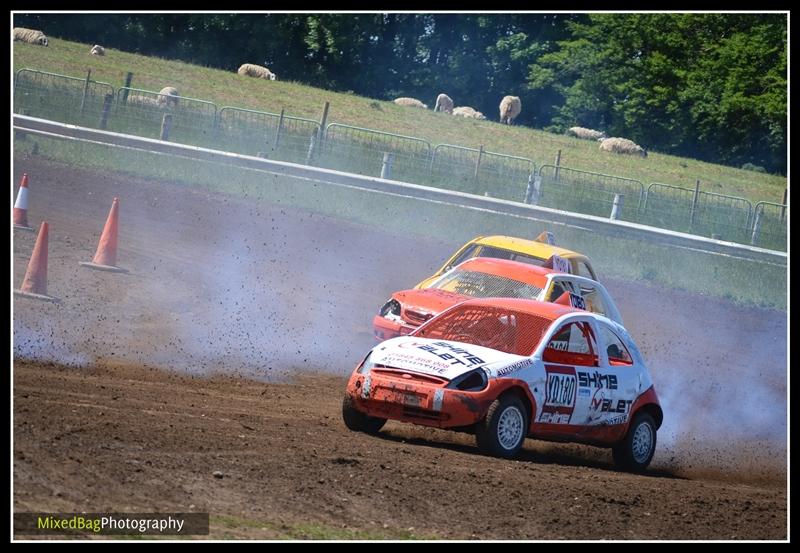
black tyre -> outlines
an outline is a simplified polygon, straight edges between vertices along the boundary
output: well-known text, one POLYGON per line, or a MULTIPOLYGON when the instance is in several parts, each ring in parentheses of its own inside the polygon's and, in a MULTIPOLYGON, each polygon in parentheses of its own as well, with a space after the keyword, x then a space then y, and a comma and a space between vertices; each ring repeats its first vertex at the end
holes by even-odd
POLYGON ((387 419, 369 416, 357 410, 350 395, 345 394, 342 407, 342 413, 344 422, 349 430, 364 432, 370 434, 377 434, 385 424, 387 419))
POLYGON ((651 414, 640 412, 635 415, 624 439, 616 446, 612 450, 614 462, 619 469, 632 472, 643 472, 651 462, 656 448, 657 432, 656 424, 651 414))
POLYGON ((477 445, 481 451, 489 455, 507 458, 513 458, 522 447, 528 430, 528 415, 527 410, 521 400, 516 396, 509 394, 500 397, 491 404, 484 419, 477 423, 475 432, 477 445))

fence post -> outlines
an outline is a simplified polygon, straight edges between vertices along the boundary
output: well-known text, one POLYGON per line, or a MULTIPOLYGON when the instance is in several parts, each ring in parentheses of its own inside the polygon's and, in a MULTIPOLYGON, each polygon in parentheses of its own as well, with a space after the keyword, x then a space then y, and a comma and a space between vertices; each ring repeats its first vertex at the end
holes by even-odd
POLYGON ((554 179, 557 181, 559 178, 559 171, 562 152, 560 148, 557 152, 555 160, 555 164, 554 179))
POLYGON ((163 115, 161 128, 160 133, 160 141, 168 141, 172 123, 172 115, 167 113, 163 115))
POLYGON ((312 165, 313 158, 315 151, 316 146, 317 132, 312 132, 310 137, 310 141, 306 161, 306 165, 312 165))
POLYGON ((785 188, 782 201, 782 205, 780 213, 780 220, 782 224, 785 218, 785 213, 788 200, 788 188, 785 188))
POLYGON ((278 149, 280 138, 284 121, 284 110, 282 107, 280 115, 279 122, 275 135, 273 150, 274 152, 278 149))
MULTIPOLYGON (((24 131, 14 130, 14 136, 20 140, 27 140, 27 135, 24 131)), ((29 109, 25 108, 20 108, 19 111, 20 115, 26 116, 30 115, 29 109)), ((34 142, 34 146, 36 145, 34 142)))
POLYGON ((525 203, 532 205, 538 205, 541 189, 541 176, 534 171, 529 176, 525 197, 525 203))
POLYGON ((618 220, 623 207, 624 198, 624 194, 615 194, 611 213, 610 218, 613 220, 618 220))
POLYGON ((433 173, 433 171, 436 155, 436 150, 438 146, 438 145, 432 148, 431 152, 429 168, 428 174, 432 177, 433 173))
POLYGON ((690 214, 690 231, 694 224, 697 204, 699 196, 700 181, 698 178, 696 181, 692 202, 690 214))
POLYGON ((474 175, 473 177, 476 182, 477 182, 479 170, 484 150, 484 145, 480 145, 478 156, 475 167, 474 171, 474 175))
POLYGON ((750 244, 754 246, 758 244, 757 243, 759 238, 761 222, 761 218, 763 210, 756 210, 755 219, 752 232, 750 244))
POLYGON ((133 76, 133 72, 127 72, 123 89, 122 96, 122 103, 126 105, 129 91, 128 89, 130 88, 133 76))
POLYGON ((105 94, 104 100, 99 127, 101 129, 105 130, 107 127, 107 122, 113 98, 113 94, 105 94))
POLYGON ((385 179, 391 179, 392 169, 394 158, 394 154, 390 152, 384 152, 380 178, 385 179))
POLYGON ((85 106, 85 100, 88 93, 88 89, 90 81, 91 73, 91 69, 89 69, 85 80, 83 92, 81 100, 80 109, 80 114, 83 115, 85 106))
POLYGON ((320 123, 319 134, 318 141, 320 145, 324 139, 324 135, 328 117, 329 107, 330 103, 326 101, 323 107, 323 111, 320 123))

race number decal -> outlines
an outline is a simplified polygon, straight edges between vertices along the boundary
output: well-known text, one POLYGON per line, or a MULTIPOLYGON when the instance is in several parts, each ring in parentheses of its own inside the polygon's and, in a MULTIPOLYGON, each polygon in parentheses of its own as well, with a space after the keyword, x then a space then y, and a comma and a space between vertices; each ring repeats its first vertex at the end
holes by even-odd
POLYGON ((555 271, 563 273, 570 273, 570 266, 569 262, 565 259, 557 255, 552 255, 552 267, 555 271))
POLYGON ((570 292, 570 302, 572 307, 584 310, 586 310, 586 305, 585 301, 583 297, 576 294, 570 292))
POLYGON ((538 422, 554 424, 569 424, 574 410, 577 387, 577 380, 575 368, 546 365, 545 399, 538 422))

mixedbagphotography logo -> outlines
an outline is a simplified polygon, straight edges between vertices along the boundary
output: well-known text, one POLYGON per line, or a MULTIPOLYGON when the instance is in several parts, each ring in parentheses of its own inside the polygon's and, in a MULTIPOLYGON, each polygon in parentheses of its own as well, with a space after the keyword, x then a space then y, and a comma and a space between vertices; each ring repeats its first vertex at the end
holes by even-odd
POLYGON ((14 513, 14 531, 16 535, 67 535, 71 534, 86 535, 209 535, 209 513, 14 513))

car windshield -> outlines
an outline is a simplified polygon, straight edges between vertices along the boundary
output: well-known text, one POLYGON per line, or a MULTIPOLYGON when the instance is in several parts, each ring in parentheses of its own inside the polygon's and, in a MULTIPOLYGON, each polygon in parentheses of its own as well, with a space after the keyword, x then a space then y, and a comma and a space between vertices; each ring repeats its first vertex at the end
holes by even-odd
MULTIPOLYGON (((430 288, 449 291, 477 298, 496 297, 531 299, 537 299, 543 288, 516 280, 501 276, 474 271, 462 270, 457 268, 441 276, 431 284, 430 288)), ((546 282, 546 278, 542 277, 542 287, 546 282)))
POLYGON ((544 266, 548 259, 544 259, 522 253, 491 246, 482 246, 477 256, 478 257, 486 257, 512 260, 538 266, 544 266))
POLYGON ((414 332, 418 336, 428 338, 450 340, 487 347, 507 353, 525 356, 530 356, 533 352, 552 321, 530 313, 500 307, 480 306, 461 306, 445 312, 414 332))

